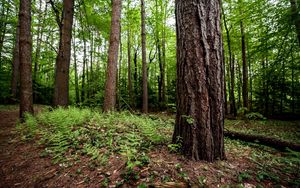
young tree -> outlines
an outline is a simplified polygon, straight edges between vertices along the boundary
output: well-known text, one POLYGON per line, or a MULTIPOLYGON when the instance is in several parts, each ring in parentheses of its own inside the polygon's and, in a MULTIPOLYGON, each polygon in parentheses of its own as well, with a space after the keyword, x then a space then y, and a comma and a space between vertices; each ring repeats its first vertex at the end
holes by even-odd
POLYGON ((56 19, 59 26, 60 41, 59 42, 59 49, 56 61, 55 78, 54 95, 53 106, 67 106, 69 102, 69 72, 71 53, 72 26, 73 24, 74 4, 74 0, 64 0, 63 5, 62 18, 60 18, 59 13, 53 2, 50 0, 53 9, 56 14, 56 19))
POLYGON ((144 0, 141 0, 141 28, 142 46, 142 71, 143 89, 143 101, 142 112, 144 113, 148 113, 148 80, 147 69, 147 65, 146 58, 147 60, 146 49, 146 38, 145 19, 145 5, 144 0))
POLYGON ((19 47, 20 31, 20 27, 19 23, 18 23, 16 31, 16 40, 13 52, 12 72, 11 85, 11 96, 13 101, 15 101, 17 98, 17 89, 19 81, 20 76, 19 76, 20 58, 19 47))
POLYGON ((212 161, 225 158, 224 149, 224 140, 223 136, 224 122, 224 80, 222 42, 220 20, 220 0, 214 0, 208 1, 204 0, 176 0, 177 45, 177 107, 176 122, 173 137, 173 143, 181 144, 183 154, 194 160, 201 160, 212 161))
POLYGON ((113 110, 114 110, 116 103, 116 87, 118 56, 119 47, 120 41, 120 30, 121 8, 121 0, 113 0, 112 3, 112 15, 111 24, 110 39, 108 55, 108 65, 106 75, 105 91, 104 102, 103 110, 106 112, 113 110))
POLYGON ((20 31, 19 38, 20 36, 19 43, 20 41, 19 47, 20 57, 19 55, 20 69, 20 118, 23 119, 25 113, 33 113, 33 106, 32 83, 32 49, 31 26, 31 0, 20 0, 20 7, 19 12, 20 10, 19 17, 20 31))
POLYGON ((296 0, 290 0, 291 9, 292 17, 294 24, 296 28, 296 33, 298 38, 299 46, 300 44, 300 18, 299 9, 298 5, 299 6, 296 0))

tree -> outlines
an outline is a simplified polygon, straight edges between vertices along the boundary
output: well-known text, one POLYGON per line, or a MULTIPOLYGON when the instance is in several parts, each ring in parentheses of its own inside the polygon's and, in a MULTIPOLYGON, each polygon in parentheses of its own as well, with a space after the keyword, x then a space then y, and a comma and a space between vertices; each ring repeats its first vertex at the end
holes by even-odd
POLYGON ((11 96, 13 101, 15 101, 17 98, 17 90, 20 77, 19 75, 20 69, 19 71, 20 65, 20 55, 19 51, 20 31, 20 27, 19 23, 18 23, 16 31, 16 40, 13 52, 12 69, 11 86, 11 96))
POLYGON ((212 161, 225 158, 224 149, 224 140, 223 136, 224 122, 224 80, 222 42, 220 22, 220 0, 214 0, 208 1, 204 0, 176 0, 177 47, 177 107, 176 122, 173 137, 173 143, 181 144, 183 154, 194 160, 201 160, 212 161))
POLYGON ((291 10, 292 15, 292 19, 296 28, 296 32, 299 44, 300 46, 300 19, 299 10, 298 6, 299 6, 296 0, 290 0, 291 10))
POLYGON ((53 9, 56 14, 56 19, 59 26, 59 34, 60 38, 59 43, 59 49, 56 61, 54 95, 53 106, 67 106, 69 102, 69 72, 71 53, 72 26, 73 24, 74 4, 74 0, 64 0, 63 5, 62 18, 60 18, 59 13, 53 2, 50 0, 53 9))
POLYGON ((20 118, 23 119, 26 112, 27 113, 33 113, 33 109, 32 80, 32 49, 31 26, 31 0, 20 0, 19 19, 20 26, 19 43, 20 41, 19 47, 20 57, 19 55, 20 69, 20 118))
POLYGON ((145 5, 144 0, 141 0, 141 28, 142 46, 142 75, 143 85, 142 83, 143 91, 143 101, 142 112, 144 113, 148 113, 148 80, 147 65, 146 58, 147 60, 146 49, 146 37, 145 18, 145 5))
POLYGON ((120 41, 120 30, 121 8, 121 0, 113 0, 112 3, 112 15, 111 24, 110 39, 108 55, 108 63, 106 75, 105 89, 105 93, 103 110, 106 112, 113 110, 114 110, 116 103, 116 87, 118 56, 119 47, 120 41))

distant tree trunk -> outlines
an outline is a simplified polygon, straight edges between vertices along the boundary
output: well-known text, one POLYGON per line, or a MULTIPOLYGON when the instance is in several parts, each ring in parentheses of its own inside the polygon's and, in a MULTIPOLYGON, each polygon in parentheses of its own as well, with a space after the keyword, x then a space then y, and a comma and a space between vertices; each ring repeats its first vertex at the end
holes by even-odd
POLYGON ((148 80, 147 69, 147 65, 146 58, 147 60, 146 49, 146 37, 145 18, 145 7, 144 0, 141 0, 141 28, 142 46, 142 69, 143 85, 143 101, 142 112, 144 113, 148 113, 148 80))
POLYGON ((205 160, 211 162, 216 160, 225 158, 223 133, 224 129, 224 73, 221 32, 220 19, 220 0, 214 0, 209 1, 203 0, 176 0, 177 45, 177 107, 176 122, 173 137, 173 143, 181 143, 183 154, 194 160, 205 160))
POLYGON ((90 49, 90 64, 89 85, 90 86, 89 89, 89 93, 90 95, 88 96, 93 97, 94 90, 93 86, 92 82, 93 83, 94 76, 93 75, 93 60, 94 56, 93 58, 94 50, 94 36, 93 31, 90 31, 90 42, 91 40, 90 49))
MULTIPOLYGON (((247 108, 249 107, 248 96, 248 69, 246 53, 246 39, 244 29, 244 24, 242 19, 240 22, 240 25, 241 38, 242 48, 242 52, 243 72, 243 85, 242 89, 243 101, 243 107, 247 108)), ((242 0, 239 0, 239 2, 240 6, 242 6, 242 0)), ((240 7, 240 10, 241 16, 243 13, 241 7, 240 7)))
POLYGON ((83 56, 83 62, 82 77, 82 81, 81 96, 81 102, 84 102, 85 100, 85 96, 86 92, 84 91, 86 91, 85 84, 86 66, 86 41, 84 37, 84 33, 83 35, 83 39, 84 47, 83 51, 84 49, 83 56))
POLYGON ((69 72, 70 62, 71 50, 72 28, 73 22, 74 4, 74 0, 64 0, 63 3, 63 9, 62 20, 60 24, 59 23, 60 30, 60 34, 59 49, 56 61, 55 77, 54 96, 53 105, 56 106, 68 106, 69 102, 69 72))
MULTIPOLYGON (((43 32, 42 31, 42 0, 39 0, 39 7, 38 12, 39 10, 38 17, 37 35, 36 42, 36 46, 34 62, 33 80, 33 83, 37 83, 37 78, 38 66, 40 54, 41 43, 42 37, 43 32)), ((34 98, 36 97, 35 95, 34 98)))
POLYGON ((242 106, 242 98, 241 100, 242 96, 242 91, 241 89, 243 81, 242 78, 242 74, 241 67, 239 63, 240 62, 237 62, 236 71, 237 69, 238 79, 238 85, 237 83, 238 91, 238 108, 241 108, 242 106))
POLYGON ((20 62, 19 44, 20 38, 20 23, 18 23, 16 31, 16 41, 15 46, 13 52, 12 70, 11 90, 11 96, 13 101, 16 101, 17 99, 17 91, 18 85, 20 78, 19 72, 20 62))
MULTIPOLYGON (((138 49, 135 49, 134 58, 134 83, 135 97, 133 98, 137 99, 138 93, 138 84, 139 86, 138 81, 138 70, 137 61, 138 49)), ((137 103, 134 105, 137 106, 137 103)))
POLYGON ((229 92, 230 104, 230 114, 234 115, 235 117, 237 114, 235 100, 234 92, 235 86, 235 72, 234 59, 232 56, 231 42, 229 29, 228 29, 226 17, 224 13, 224 11, 222 11, 223 15, 223 20, 226 33, 227 38, 227 42, 229 58, 230 76, 230 88, 229 92))
POLYGON ((112 0, 112 16, 111 25, 110 42, 108 54, 108 65, 106 74, 105 93, 103 110, 106 112, 110 111, 115 110, 116 100, 116 85, 117 73, 118 55, 120 39, 120 30, 121 8, 121 0, 112 0))
POLYGON ((300 21, 299 8, 296 0, 290 0, 291 8, 292 15, 292 19, 296 28, 296 33, 298 38, 299 46, 300 44, 300 21))
MULTIPOLYGON (((78 76, 77 64, 76 47, 76 39, 75 35, 76 33, 76 29, 74 29, 73 34, 74 38, 73 36, 73 53, 74 65, 75 86, 76 103, 77 105, 80 101, 79 89, 78 76)), ((74 28, 76 28, 76 22, 74 25, 74 28)))
POLYGON ((119 49, 120 56, 119 54, 119 59, 118 63, 119 62, 118 70, 117 85, 118 89, 117 96, 117 105, 120 110, 121 108, 121 84, 122 80, 121 82, 122 70, 122 60, 123 56, 122 49, 123 48, 122 45, 123 45, 122 42, 122 28, 120 23, 120 31, 119 40, 120 44, 119 49))
POLYGON ((23 120, 25 113, 29 113, 33 114, 33 104, 32 81, 32 53, 31 18, 31 0, 20 0, 20 7, 19 11, 20 11, 19 17, 20 29, 20 45, 19 43, 20 50, 19 48, 20 54, 20 85, 20 118, 23 120))
MULTIPOLYGON (((128 94, 131 107, 133 104, 132 87, 131 70, 131 34, 129 26, 128 25, 127 36, 127 59, 128 57, 127 62, 128 66, 127 70, 128 70, 127 74, 128 78, 128 94)), ((128 0, 128 10, 130 6, 130 0, 128 0)))
POLYGON ((5 35, 7 30, 7 22, 6 18, 8 14, 9 10, 9 8, 6 9, 6 14, 5 11, 4 7, 3 7, 1 15, 2 19, 3 17, 5 21, 2 23, 1 24, 1 30, 2 32, 0 34, 0 61, 2 57, 3 44, 4 44, 5 35))

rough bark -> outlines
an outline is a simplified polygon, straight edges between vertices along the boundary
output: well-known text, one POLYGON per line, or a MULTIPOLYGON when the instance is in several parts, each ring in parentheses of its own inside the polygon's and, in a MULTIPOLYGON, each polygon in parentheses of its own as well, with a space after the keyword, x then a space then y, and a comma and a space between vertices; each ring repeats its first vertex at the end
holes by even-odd
POLYGON ((20 24, 18 23, 16 31, 16 41, 15 46, 13 52, 12 70, 11 90, 11 96, 13 101, 16 101, 17 99, 17 95, 18 85, 20 78, 19 74, 20 60, 19 46, 20 36, 20 24))
POLYGON ((69 72, 71 52, 72 27, 73 23, 74 5, 74 0, 64 0, 63 3, 63 8, 62 19, 60 29, 60 34, 59 49, 56 61, 55 77, 54 96, 53 105, 56 106, 68 106, 69 100, 69 72))
POLYGON ((220 19, 220 0, 214 0, 208 1, 204 0, 176 0, 177 47, 177 107, 176 122, 173 137, 173 143, 181 144, 183 154, 194 160, 204 160, 212 162, 216 160, 225 158, 223 133, 224 127, 224 73, 220 19))
POLYGON ((257 143, 275 148, 281 150, 286 150, 286 148, 288 148, 296 151, 300 151, 300 145, 298 144, 293 143, 281 140, 274 138, 264 136, 256 135, 252 135, 241 133, 229 131, 225 131, 224 135, 229 138, 234 139, 238 139, 244 141, 250 142, 257 143))
POLYGON ((298 6, 300 5, 298 5, 296 0, 290 0, 291 9, 292 15, 292 19, 296 28, 296 32, 299 44, 300 46, 300 16, 298 12, 299 12, 298 10, 298 6))
POLYGON ((20 118, 23 119, 25 114, 25 113, 29 113, 33 114, 33 103, 32 80, 32 47, 31 24, 31 0, 20 0, 20 7, 19 11, 20 11, 19 17, 20 29, 20 41, 19 48, 20 54, 19 58, 20 64, 20 118))
POLYGON ((147 60, 146 49, 146 37, 145 18, 145 5, 144 0, 141 0, 141 28, 142 46, 142 75, 143 85, 142 83, 143 91, 143 97, 142 112, 144 113, 148 113, 148 80, 147 69, 147 65, 146 58, 147 60))
POLYGON ((113 0, 112 3, 112 14, 111 27, 109 48, 108 55, 108 63, 106 75, 105 90, 104 103, 103 110, 106 112, 110 111, 115 110, 116 100, 116 87, 117 71, 118 57, 120 38, 120 30, 121 8, 121 0, 113 0))

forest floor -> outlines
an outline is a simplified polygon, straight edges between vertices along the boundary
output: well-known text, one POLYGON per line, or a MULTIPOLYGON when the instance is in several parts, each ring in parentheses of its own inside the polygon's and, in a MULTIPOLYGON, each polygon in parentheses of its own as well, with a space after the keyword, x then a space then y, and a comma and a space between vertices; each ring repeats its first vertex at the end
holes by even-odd
MULTIPOLYGON (((25 132, 18 122, 18 110, 14 107, 0 107, 0 188, 13 187, 151 187, 271 187, 277 186, 288 187, 300 187, 300 153, 291 151, 283 152, 257 144, 250 144, 225 138, 226 160, 213 163, 189 161, 175 151, 178 146, 168 143, 171 138, 173 119, 159 115, 152 115, 146 117, 124 114, 103 115, 86 111, 69 110, 68 114, 62 119, 61 124, 71 120, 77 124, 82 120, 84 129, 73 126, 61 136, 62 128, 69 127, 71 123, 59 128, 59 134, 45 124, 55 126, 58 119, 56 115, 63 116, 63 112, 58 110, 57 115, 52 112, 42 113, 37 119, 27 118, 27 126, 35 125, 34 129, 40 129, 34 135, 29 131, 25 132), (162 127, 153 135, 148 134, 155 129, 149 129, 148 125, 162 127), (84 119, 77 119, 79 114, 87 117, 84 119), (142 124, 143 129, 136 127, 137 124, 142 124), (95 151, 93 146, 97 146, 101 150, 95 151), (69 135, 71 142, 65 142, 69 135), (50 134, 57 135, 52 138, 50 134), (136 132, 133 136, 131 131, 136 132), (44 125, 36 127, 37 124, 44 125), (143 127, 145 122, 147 126, 143 127)), ((291 122, 284 131, 284 126, 278 125, 279 129, 272 129, 274 135, 284 134, 284 137, 299 144, 299 137, 294 135, 299 133, 300 127, 299 122, 291 122)), ((238 121, 226 122, 227 128, 237 130, 233 125, 247 126, 253 130, 261 123, 254 123, 238 121)), ((36 107, 35 111, 41 111, 42 107, 36 107)), ((262 131, 267 126, 265 122, 262 131)), ((255 134, 255 131, 249 131, 255 134)))

